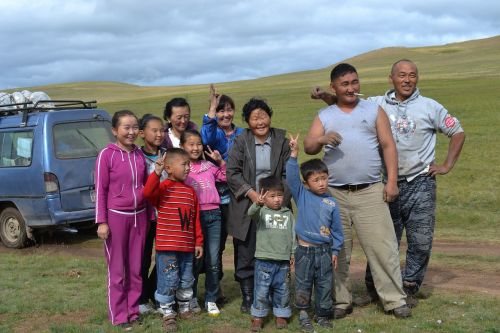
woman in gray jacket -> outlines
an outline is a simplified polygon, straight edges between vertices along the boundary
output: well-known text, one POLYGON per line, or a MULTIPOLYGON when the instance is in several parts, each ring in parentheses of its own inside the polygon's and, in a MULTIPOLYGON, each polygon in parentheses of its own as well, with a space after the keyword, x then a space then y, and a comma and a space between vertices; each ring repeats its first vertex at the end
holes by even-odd
MULTIPOLYGON (((229 209, 228 233, 233 236, 235 273, 235 280, 240 283, 242 298, 241 312, 249 313, 253 300, 254 278, 254 258, 256 239, 256 225, 247 214, 248 209, 252 203, 258 200, 259 192, 258 183, 260 179, 272 175, 285 180, 285 165, 290 153, 289 143, 284 130, 271 127, 272 110, 264 100, 253 98, 244 105, 242 115, 244 120, 248 125, 241 135, 236 138, 233 146, 229 153, 227 168, 227 180, 231 193, 229 209)), ((290 206, 290 191, 285 187, 285 195, 284 206, 290 206)))

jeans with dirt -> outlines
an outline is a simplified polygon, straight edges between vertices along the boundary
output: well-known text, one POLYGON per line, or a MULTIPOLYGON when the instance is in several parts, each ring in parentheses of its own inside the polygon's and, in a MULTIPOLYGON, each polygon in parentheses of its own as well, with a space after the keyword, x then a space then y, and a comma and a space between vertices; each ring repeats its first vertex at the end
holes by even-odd
POLYGON ((200 211, 200 219, 204 240, 204 253, 203 258, 195 260, 195 281, 193 286, 194 296, 196 298, 197 294, 198 275, 204 271, 206 275, 205 282, 205 304, 208 302, 216 302, 218 291, 219 293, 219 273, 220 263, 219 259, 221 230, 221 213, 220 209, 216 209, 212 210, 200 211))
POLYGON ((266 260, 256 259, 255 262, 254 285, 254 300, 251 309, 251 315, 255 317, 266 317, 270 308, 269 303, 271 295, 273 312, 275 317, 286 318, 291 317, 292 313, 290 305, 290 265, 289 261, 266 260))
POLYGON ((331 315, 333 303, 332 296, 333 269, 332 260, 332 253, 330 244, 306 247, 298 244, 295 254, 295 305, 298 310, 305 310, 311 307, 311 297, 313 286, 315 290, 315 314, 319 317, 327 317, 331 315))
POLYGON ((173 304, 177 298, 178 301, 185 302, 190 301, 193 295, 192 287, 194 282, 193 269, 193 258, 194 256, 192 252, 168 251, 156 251, 157 281, 157 289, 155 293, 155 299, 161 304, 173 304))

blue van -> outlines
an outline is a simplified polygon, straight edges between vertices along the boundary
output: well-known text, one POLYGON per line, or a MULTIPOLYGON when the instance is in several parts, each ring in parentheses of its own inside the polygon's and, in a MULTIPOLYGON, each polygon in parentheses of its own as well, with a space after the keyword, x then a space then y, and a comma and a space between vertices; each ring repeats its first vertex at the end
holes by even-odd
POLYGON ((65 228, 94 220, 95 216, 95 203, 94 174, 96 157, 101 149, 109 142, 113 140, 111 129, 111 118, 105 110, 96 108, 95 102, 71 101, 40 101, 35 104, 15 104, 0 106, 0 239, 6 247, 21 248, 26 245, 29 239, 33 239, 33 230, 50 227, 65 228))

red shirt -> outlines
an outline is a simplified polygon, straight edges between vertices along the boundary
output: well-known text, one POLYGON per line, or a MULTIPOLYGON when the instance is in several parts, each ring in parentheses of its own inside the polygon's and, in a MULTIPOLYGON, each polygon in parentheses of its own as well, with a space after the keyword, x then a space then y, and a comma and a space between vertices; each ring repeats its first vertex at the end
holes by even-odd
POLYGON ((195 190, 191 187, 181 182, 174 181, 167 179, 160 183, 160 178, 153 171, 148 178, 144 190, 144 196, 157 208, 158 214, 156 230, 156 251, 163 251, 194 252, 194 246, 203 246, 203 237, 200 223, 198 199, 195 190))

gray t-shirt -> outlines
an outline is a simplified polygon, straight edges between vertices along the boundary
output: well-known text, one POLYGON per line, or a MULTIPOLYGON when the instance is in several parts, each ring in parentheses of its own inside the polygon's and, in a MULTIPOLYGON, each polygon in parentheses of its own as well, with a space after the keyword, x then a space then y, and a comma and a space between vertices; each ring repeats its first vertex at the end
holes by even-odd
POLYGON ((271 159, 271 136, 269 136, 264 143, 260 143, 255 137, 256 164, 256 191, 258 192, 260 191, 259 184, 259 179, 267 177, 271 174, 271 167, 270 163, 271 159))
POLYGON ((338 132, 343 138, 341 144, 336 147, 328 145, 324 147, 324 155, 323 160, 328 167, 329 171, 329 186, 340 186, 348 184, 356 184, 373 183, 381 181, 381 169, 382 165, 376 128, 376 122, 378 111, 378 104, 364 100, 360 100, 351 113, 342 112, 336 105, 332 105, 320 110, 318 116, 324 128, 325 134, 332 131, 338 132))

